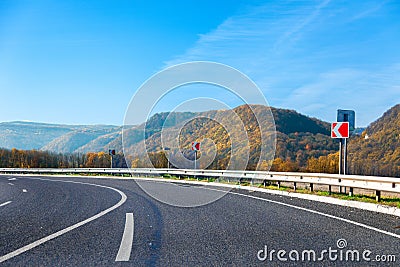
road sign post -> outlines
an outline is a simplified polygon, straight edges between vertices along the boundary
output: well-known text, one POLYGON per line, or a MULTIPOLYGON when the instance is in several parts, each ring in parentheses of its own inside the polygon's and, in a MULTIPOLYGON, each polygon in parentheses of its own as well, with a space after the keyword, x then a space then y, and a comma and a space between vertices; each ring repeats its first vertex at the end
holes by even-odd
POLYGON ((113 168, 113 155, 117 154, 116 153, 116 151, 114 150, 109 149, 109 153, 111 160, 110 159, 111 163, 111 168, 113 168))
POLYGON ((195 153, 194 164, 194 168, 196 171, 197 167, 196 165, 197 157, 197 151, 200 151, 200 144, 202 143, 198 142, 192 142, 192 144, 191 151, 192 149, 195 153))
MULTIPOLYGON (((347 139, 349 138, 351 133, 355 130, 355 111, 351 110, 343 110, 339 109, 337 112, 337 122, 333 122, 331 126, 331 137, 340 139, 339 146, 339 174, 347 174, 348 172, 347 155, 348 157, 347 147, 348 143, 347 139)), ((340 186, 340 191, 342 191, 341 188, 340 186)))
POLYGON ((340 139, 339 146, 339 174, 344 174, 344 175, 348 172, 346 171, 347 165, 347 139, 350 135, 350 131, 349 122, 333 122, 331 125, 331 138, 335 138, 340 139))
MULTIPOLYGON (((167 159, 167 168, 170 169, 170 163, 169 159, 170 155, 167 155, 165 152, 165 156, 167 159)), ((165 151, 169 151, 172 150, 168 147, 165 147, 164 149, 165 151)))
POLYGON ((344 151, 343 155, 344 153, 343 169, 343 174, 346 175, 347 171, 347 138, 344 138, 344 151))
POLYGON ((342 150, 343 152, 342 145, 342 139, 340 139, 339 142, 339 167, 338 165, 339 169, 339 174, 343 173, 342 172, 342 150))

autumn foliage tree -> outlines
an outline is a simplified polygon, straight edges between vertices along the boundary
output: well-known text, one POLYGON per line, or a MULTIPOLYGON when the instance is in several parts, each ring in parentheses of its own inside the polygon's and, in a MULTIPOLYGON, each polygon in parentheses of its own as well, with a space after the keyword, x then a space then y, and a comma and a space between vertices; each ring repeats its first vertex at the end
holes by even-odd
POLYGON ((338 173, 339 166, 339 152, 336 153, 327 155, 328 156, 321 156, 317 158, 313 157, 308 160, 307 163, 306 171, 310 172, 327 173, 338 173))
MULTIPOLYGON (((55 153, 46 151, 30 150, 19 150, 14 148, 10 150, 6 149, 0 149, 0 167, 5 168, 109 168, 111 163, 111 159, 109 154, 104 152, 82 154, 78 153, 68 154, 55 153)), ((119 153, 113 156, 113 166, 116 168, 126 168, 127 166, 123 153, 119 153)))

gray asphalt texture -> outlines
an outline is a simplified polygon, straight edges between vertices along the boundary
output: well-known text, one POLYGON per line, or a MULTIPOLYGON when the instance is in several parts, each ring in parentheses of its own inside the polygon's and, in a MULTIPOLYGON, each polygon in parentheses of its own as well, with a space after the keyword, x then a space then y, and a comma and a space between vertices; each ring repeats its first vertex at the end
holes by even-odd
MULTIPOLYGON (((0 257, 28 244, 90 217, 116 204, 122 198, 118 193, 110 189, 81 184, 60 182, 58 181, 76 181, 108 186, 118 189, 126 194, 127 200, 122 206, 93 221, 8 260, 0 264, 0 266, 399 266, 400 258, 400 239, 352 224, 303 210, 240 195, 228 193, 220 199, 209 204, 191 208, 176 207, 157 201, 145 193, 135 181, 110 178, 41 177, 55 181, 36 180, 39 177, 17 176, 15 181, 8 181, 12 176, 0 175, 0 204, 9 201, 13 202, 0 208, 0 257), (370 250, 372 260, 377 255, 396 255, 396 262, 392 263, 369 262, 363 261, 358 262, 341 260, 332 261, 326 256, 324 261, 279 261, 275 252, 273 260, 260 261, 256 254, 267 245, 268 251, 275 250, 296 251, 315 250, 319 258, 321 250, 337 249, 337 239, 346 239, 347 247, 341 250, 370 250), (125 215, 131 211, 134 215, 135 224, 132 250, 129 262, 115 262, 125 225, 125 215)), ((399 234, 400 221, 398 217, 334 205, 233 188, 232 192, 267 199, 313 210, 358 222, 393 233, 399 234)), ((162 187, 156 182, 148 182, 149 187, 153 184, 157 190, 165 190, 165 194, 192 194, 195 190, 197 198, 202 191, 206 197, 217 187, 205 186, 180 186, 164 183, 162 187)))

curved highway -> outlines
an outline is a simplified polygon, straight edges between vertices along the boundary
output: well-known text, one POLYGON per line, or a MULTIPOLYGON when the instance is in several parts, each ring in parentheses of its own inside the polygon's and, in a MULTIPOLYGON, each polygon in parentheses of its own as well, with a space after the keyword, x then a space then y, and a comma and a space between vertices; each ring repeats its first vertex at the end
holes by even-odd
MULTIPOLYGON (((217 201, 199 207, 187 208, 171 206, 158 201, 149 196, 132 180, 110 178, 50 177, 0 175, 0 266, 235 266, 398 266, 400 259, 400 221, 398 217, 350 208, 275 195, 238 189, 233 190, 217 201)), ((153 187, 157 190, 179 195, 184 194, 208 197, 224 189, 213 186, 179 186, 165 182, 147 181, 145 187, 153 187)))

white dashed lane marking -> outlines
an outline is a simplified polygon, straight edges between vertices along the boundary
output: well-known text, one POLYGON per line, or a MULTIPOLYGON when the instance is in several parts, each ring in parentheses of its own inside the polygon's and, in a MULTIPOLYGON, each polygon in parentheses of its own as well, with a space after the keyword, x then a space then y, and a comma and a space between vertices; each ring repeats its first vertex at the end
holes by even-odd
POLYGON ((0 207, 6 206, 7 205, 11 203, 13 201, 8 201, 6 202, 5 202, 1 204, 0 203, 0 207))
POLYGON ((133 213, 126 213, 126 216, 125 227, 122 239, 118 253, 116 257, 115 261, 129 261, 130 256, 132 247, 134 232, 134 220, 133 213))

